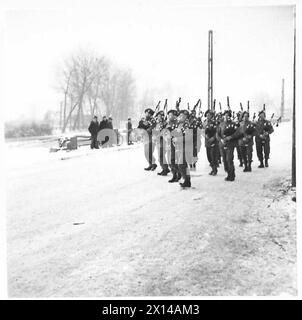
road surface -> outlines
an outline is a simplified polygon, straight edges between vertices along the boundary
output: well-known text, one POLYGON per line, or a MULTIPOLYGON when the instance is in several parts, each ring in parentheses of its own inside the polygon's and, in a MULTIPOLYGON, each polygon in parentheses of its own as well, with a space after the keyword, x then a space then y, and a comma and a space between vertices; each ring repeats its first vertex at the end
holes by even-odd
POLYGON ((202 145, 197 171, 192 173, 192 190, 181 190, 179 185, 166 182, 170 177, 157 176, 156 172, 147 172, 142 169, 146 166, 141 145, 101 150, 90 150, 86 147, 70 152, 49 153, 48 148, 41 146, 6 146, 7 173, 7 220, 8 286, 10 297, 91 297, 114 296, 168 296, 241 295, 296 295, 296 264, 295 205, 288 189, 291 158, 291 123, 282 123, 272 136, 270 168, 259 169, 254 149, 253 172, 243 173, 236 158, 236 181, 232 183, 224 181, 225 174, 221 167, 216 177, 207 175, 210 170, 205 158, 205 149, 202 145))

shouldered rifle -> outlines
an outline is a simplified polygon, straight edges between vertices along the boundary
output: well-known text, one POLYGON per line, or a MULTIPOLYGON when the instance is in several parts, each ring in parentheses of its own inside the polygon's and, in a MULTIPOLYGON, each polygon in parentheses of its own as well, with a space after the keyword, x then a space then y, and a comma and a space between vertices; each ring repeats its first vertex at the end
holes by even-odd
POLYGON ((249 102, 248 100, 247 102, 247 111, 249 112, 250 107, 249 102))
POLYGON ((241 101, 240 104, 240 110, 243 111, 243 107, 241 101))
POLYGON ((180 103, 178 99, 176 102, 175 110, 176 109, 178 113, 180 111, 179 104, 180 103))
POLYGON ((221 102, 219 102, 220 113, 222 110, 221 102))
POLYGON ((214 99, 213 104, 213 111, 215 111, 216 99, 214 99))
POLYGON ((198 106, 200 102, 200 98, 194 106, 193 108, 194 112, 198 106))
POLYGON ((161 101, 159 101, 154 111, 155 114, 158 109, 159 111, 161 101))
POLYGON ((229 96, 227 96, 227 106, 230 111, 230 109, 229 96))
POLYGON ((165 102, 163 110, 164 112, 164 119, 166 122, 167 118, 167 99, 165 99, 165 102))
POLYGON ((254 111, 253 117, 253 121, 254 121, 256 117, 256 113, 254 111))

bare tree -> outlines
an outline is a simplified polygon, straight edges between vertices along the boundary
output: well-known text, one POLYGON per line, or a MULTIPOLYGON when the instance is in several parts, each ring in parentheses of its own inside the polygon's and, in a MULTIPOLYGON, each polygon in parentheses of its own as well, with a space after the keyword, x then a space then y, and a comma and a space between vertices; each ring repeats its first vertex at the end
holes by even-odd
POLYGON ((121 70, 117 68, 106 58, 102 56, 100 57, 88 51, 81 50, 64 61, 59 74, 59 84, 58 89, 63 95, 63 112, 62 131, 64 133, 69 123, 70 128, 74 130, 87 127, 87 117, 91 118, 95 114, 100 114, 100 106, 105 105, 105 111, 107 115, 111 114, 117 120, 126 119, 134 104, 135 94, 135 82, 130 70, 121 70))

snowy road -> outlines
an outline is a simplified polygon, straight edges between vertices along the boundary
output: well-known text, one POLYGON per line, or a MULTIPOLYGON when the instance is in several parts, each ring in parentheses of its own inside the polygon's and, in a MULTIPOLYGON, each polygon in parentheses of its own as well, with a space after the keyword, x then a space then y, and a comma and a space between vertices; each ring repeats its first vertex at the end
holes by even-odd
POLYGON ((265 295, 296 294, 296 284, 295 203, 289 200, 289 196, 280 192, 280 183, 290 176, 291 150, 291 136, 290 123, 282 123, 272 136, 270 168, 258 169, 258 161, 254 162, 253 173, 243 173, 236 160, 236 182, 224 182, 225 173, 220 169, 217 177, 208 176, 209 167, 206 163, 204 145, 201 151, 197 171, 192 174, 192 190, 181 190, 177 184, 168 184, 169 177, 158 177, 155 172, 145 172, 142 167, 146 166, 141 145, 123 149, 90 150, 85 148, 69 153, 49 153, 47 148, 22 148, 7 147, 7 215, 9 296, 14 297, 82 296, 99 296, 246 295, 265 295), (37 155, 33 161, 31 154, 37 155))

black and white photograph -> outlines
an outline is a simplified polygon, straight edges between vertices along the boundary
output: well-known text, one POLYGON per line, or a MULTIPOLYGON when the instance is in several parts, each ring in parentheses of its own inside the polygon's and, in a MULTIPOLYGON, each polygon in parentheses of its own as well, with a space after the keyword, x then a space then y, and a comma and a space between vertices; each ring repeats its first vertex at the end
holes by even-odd
POLYGON ((154 0, 102 0, 49 2, 25 1, 14 8, 14 1, 4 6, 1 17, 1 130, 1 200, 3 207, 1 218, 2 273, 4 296, 10 299, 107 298, 246 297, 273 297, 294 298, 298 296, 298 272, 296 186, 296 104, 296 48, 297 4, 279 1, 242 1, 154 0))

